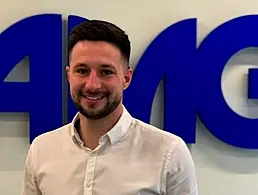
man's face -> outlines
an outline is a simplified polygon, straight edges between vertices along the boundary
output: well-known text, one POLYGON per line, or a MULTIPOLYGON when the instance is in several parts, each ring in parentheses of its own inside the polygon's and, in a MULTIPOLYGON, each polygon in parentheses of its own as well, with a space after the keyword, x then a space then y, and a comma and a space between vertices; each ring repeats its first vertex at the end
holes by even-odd
POLYGON ((127 69, 124 63, 124 61, 119 49, 109 43, 100 41, 99 42, 85 41, 81 41, 76 44, 72 50, 70 56, 70 66, 66 67, 71 94, 72 99, 79 112, 86 117, 92 119, 100 119, 110 114, 121 104, 123 91, 125 89, 129 86, 132 76, 132 69, 127 69))

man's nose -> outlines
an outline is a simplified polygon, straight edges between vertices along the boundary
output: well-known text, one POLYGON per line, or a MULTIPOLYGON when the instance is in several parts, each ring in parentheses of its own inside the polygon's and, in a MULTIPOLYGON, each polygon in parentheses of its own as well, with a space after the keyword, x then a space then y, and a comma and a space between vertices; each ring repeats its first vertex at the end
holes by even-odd
POLYGON ((96 72, 92 71, 88 77, 86 82, 85 84, 87 89, 89 90, 93 90, 93 91, 101 88, 101 81, 100 81, 96 72))

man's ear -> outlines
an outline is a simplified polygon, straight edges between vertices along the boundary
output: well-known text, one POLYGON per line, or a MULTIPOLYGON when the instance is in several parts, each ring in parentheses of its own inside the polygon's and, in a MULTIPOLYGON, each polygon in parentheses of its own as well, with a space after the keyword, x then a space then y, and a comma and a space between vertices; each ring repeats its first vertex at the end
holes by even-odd
POLYGON ((131 82, 133 75, 133 70, 130 66, 129 68, 125 70, 124 83, 124 89, 123 87, 124 90, 128 88, 131 82))
POLYGON ((66 66, 66 72, 68 81, 70 82, 70 67, 68 66, 66 66))

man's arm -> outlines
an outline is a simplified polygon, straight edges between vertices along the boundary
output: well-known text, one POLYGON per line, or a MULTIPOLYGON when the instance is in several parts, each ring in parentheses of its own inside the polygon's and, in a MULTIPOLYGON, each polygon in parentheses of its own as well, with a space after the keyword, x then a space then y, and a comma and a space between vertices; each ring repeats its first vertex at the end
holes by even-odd
POLYGON ((198 195, 198 189, 194 163, 191 155, 189 150, 183 140, 179 140, 179 142, 176 146, 170 153, 168 156, 166 165, 165 169, 166 187, 166 195, 198 195))
POLYGON ((22 183, 21 195, 41 195, 41 193, 38 187, 36 176, 35 177, 34 164, 35 162, 33 158, 33 145, 31 145, 31 147, 29 149, 26 160, 24 172, 23 185, 22 183))

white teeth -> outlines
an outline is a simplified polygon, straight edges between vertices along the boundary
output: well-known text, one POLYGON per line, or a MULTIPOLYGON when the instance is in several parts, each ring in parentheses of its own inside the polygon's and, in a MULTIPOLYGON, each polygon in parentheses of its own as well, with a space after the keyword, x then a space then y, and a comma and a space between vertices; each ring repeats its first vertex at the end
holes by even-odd
POLYGON ((93 96, 89 97, 91 96, 86 96, 87 99, 93 100, 97 100, 103 98, 100 96, 93 96))

